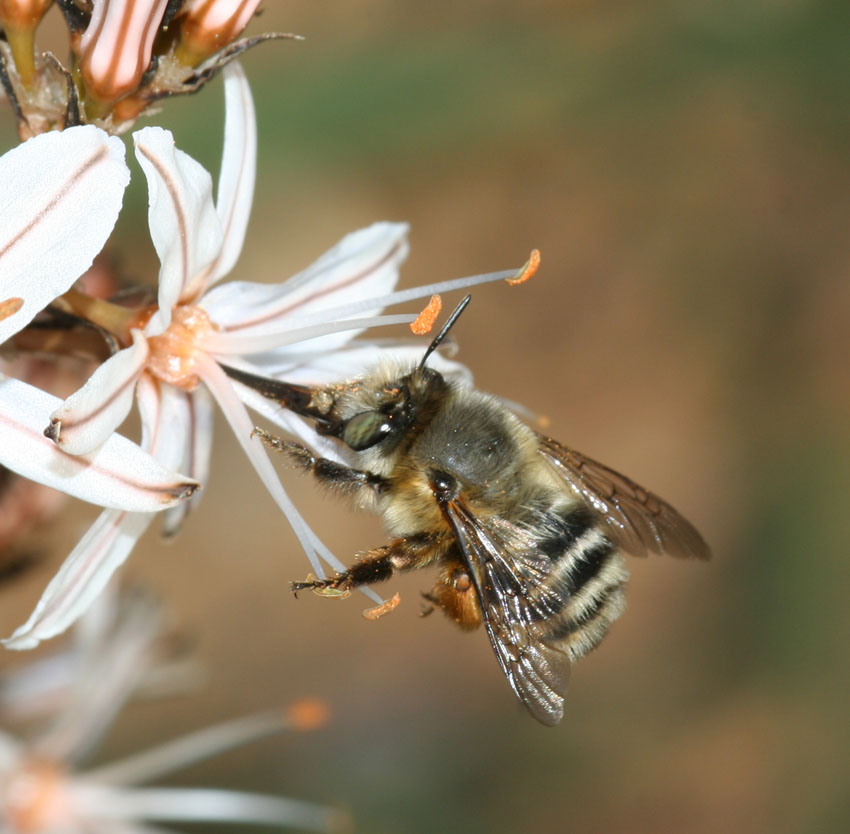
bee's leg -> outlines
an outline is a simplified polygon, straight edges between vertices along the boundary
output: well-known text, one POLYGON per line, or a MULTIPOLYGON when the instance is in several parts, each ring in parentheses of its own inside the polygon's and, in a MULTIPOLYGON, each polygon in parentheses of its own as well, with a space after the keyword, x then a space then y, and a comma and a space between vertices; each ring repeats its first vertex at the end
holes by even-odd
POLYGON ((329 459, 315 456, 308 448, 295 442, 286 440, 270 434, 256 427, 252 434, 259 437, 269 448, 286 454, 293 463, 310 472, 323 484, 341 494, 357 497, 358 493, 366 492, 371 496, 384 490, 387 484, 386 479, 372 473, 348 467, 329 459))
POLYGON ((420 617, 426 617, 431 615, 439 604, 438 599, 432 592, 421 592, 421 596, 425 600, 427 604, 421 604, 420 617))
POLYGON ((423 616, 429 615, 435 606, 441 608, 448 617, 454 621, 464 630, 473 630, 482 624, 482 612, 472 579, 465 565, 458 561, 451 560, 444 564, 437 582, 431 592, 423 593, 423 597, 433 604, 431 608, 422 612, 423 616))
POLYGON ((345 591, 361 585, 368 585, 389 579, 394 571, 392 561, 391 546, 387 545, 372 550, 365 554, 347 570, 327 579, 311 579, 301 582, 291 582, 290 587, 294 594, 301 590, 314 590, 331 589, 345 591))
POLYGON ((425 565, 440 557, 446 549, 446 542, 442 537, 425 534, 421 534, 395 540, 384 546, 371 550, 356 561, 349 569, 328 579, 313 579, 302 582, 291 582, 291 591, 331 589, 344 591, 360 586, 388 580, 396 570, 404 570, 425 565))

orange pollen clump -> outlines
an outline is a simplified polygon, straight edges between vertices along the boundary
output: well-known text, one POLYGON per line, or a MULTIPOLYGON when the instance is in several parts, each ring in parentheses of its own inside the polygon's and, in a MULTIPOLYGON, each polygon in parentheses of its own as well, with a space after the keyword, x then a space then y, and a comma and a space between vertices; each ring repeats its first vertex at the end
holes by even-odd
POLYGON ((199 377, 197 369, 197 359, 203 352, 197 345, 199 337, 217 328, 205 311, 199 307, 184 305, 173 308, 171 324, 165 332, 158 336, 148 338, 150 353, 147 364, 147 369, 161 380, 187 391, 193 391, 199 384, 199 377))
POLYGON ((330 709, 324 701, 314 698, 305 698, 294 703, 287 709, 286 716, 294 729, 305 731, 314 730, 326 724, 330 716, 330 709))
POLYGON ((440 295, 433 295, 427 305, 410 325, 412 332, 417 335, 424 335, 430 332, 442 308, 442 300, 440 295))
POLYGON ((11 774, 4 785, 0 801, 0 820, 14 832, 36 832, 46 830, 60 830, 63 824, 67 825, 71 818, 70 799, 67 789, 67 777, 58 765, 48 761, 33 759, 11 774))
POLYGON ((363 616, 368 620, 376 620, 390 613, 396 609, 400 603, 400 595, 397 591, 393 597, 385 601, 381 604, 363 611, 363 616))
POLYGON ((535 275, 540 265, 541 257, 539 250, 535 249, 530 253, 529 259, 515 277, 506 279, 506 282, 511 285, 521 284, 525 282, 535 275))

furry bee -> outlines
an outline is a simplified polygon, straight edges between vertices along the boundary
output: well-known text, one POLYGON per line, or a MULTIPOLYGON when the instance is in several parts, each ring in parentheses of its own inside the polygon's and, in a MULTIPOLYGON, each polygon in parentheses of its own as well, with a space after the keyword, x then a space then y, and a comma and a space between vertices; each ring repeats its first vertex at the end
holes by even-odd
POLYGON ((257 431, 270 446, 281 451, 331 489, 381 514, 392 538, 332 578, 291 583, 293 589, 340 591, 389 579, 396 572, 437 563, 438 580, 426 598, 467 631, 484 626, 500 666, 517 697, 540 723, 551 726, 561 721, 571 663, 595 648, 623 609, 627 570, 623 554, 667 553, 673 556, 708 558, 709 549, 696 529, 666 502, 619 473, 531 429, 494 397, 453 384, 426 364, 470 300, 466 296, 415 367, 381 367, 353 381, 312 389, 225 368, 229 375, 303 417, 314 419, 317 432, 337 439, 355 454, 359 469, 318 457, 301 445, 257 431))

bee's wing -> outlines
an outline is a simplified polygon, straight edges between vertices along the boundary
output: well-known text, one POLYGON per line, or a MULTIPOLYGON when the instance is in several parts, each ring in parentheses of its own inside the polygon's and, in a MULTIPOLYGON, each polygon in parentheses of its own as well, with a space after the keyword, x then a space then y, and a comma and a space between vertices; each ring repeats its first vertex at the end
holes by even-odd
POLYGON ((666 502, 623 475, 598 462, 541 435, 540 440, 540 451, 576 495, 600 513, 616 543, 630 555, 641 556, 651 553, 683 557, 710 558, 709 548, 695 527, 666 502))
POLYGON ((570 662, 566 653, 546 642, 545 631, 548 620, 563 607, 562 600, 543 588, 542 581, 550 571, 544 557, 537 553, 528 534, 501 519, 480 520, 459 502, 447 502, 441 506, 451 525, 473 580, 480 601, 485 626, 498 661, 514 692, 537 720, 548 726, 556 725, 563 716, 563 697, 569 681, 570 662))

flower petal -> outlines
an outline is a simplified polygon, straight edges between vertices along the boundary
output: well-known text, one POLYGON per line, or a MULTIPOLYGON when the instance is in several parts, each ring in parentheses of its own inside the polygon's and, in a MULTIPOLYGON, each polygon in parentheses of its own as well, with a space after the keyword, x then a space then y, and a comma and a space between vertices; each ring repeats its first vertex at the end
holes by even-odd
MULTIPOLYGON (((231 62, 223 71, 225 94, 225 120, 224 143, 216 206, 223 232, 223 247, 209 275, 208 283, 212 283, 227 275, 235 264, 241 251, 251 210, 256 172, 257 137, 254 104, 247 78, 238 62, 231 62)), ((196 294, 201 295, 207 287, 197 287, 196 294)))
POLYGON ((90 628, 92 617, 101 621, 95 625, 109 628, 106 634, 94 635, 90 646, 79 647, 72 658, 75 662, 68 672, 64 705, 54 721, 33 745, 34 752, 53 761, 78 762, 96 747, 120 710, 150 672, 156 660, 155 641, 163 622, 157 598, 136 588, 119 595, 116 583, 109 583, 102 591, 78 623, 73 636, 78 639, 80 631, 90 628))
POLYGON ((7 315, 0 322, 0 344, 22 328, 42 309, 56 297, 65 292, 90 265, 110 234, 120 210, 124 190, 129 180, 129 171, 124 162, 124 147, 121 141, 92 126, 80 126, 37 136, 0 157, 0 180, 3 196, 0 202, 0 303, 7 315))
MULTIPOLYGON (((272 285, 247 282, 231 282, 213 290, 204 297, 203 306, 217 324, 232 332, 242 334, 260 334, 279 331, 306 317, 360 298, 386 294, 392 290, 398 279, 398 271, 409 251, 406 224, 381 222, 348 235, 307 269, 281 284, 272 285)), ((354 335, 339 334, 328 340, 328 345, 342 345, 354 335)), ((366 317, 380 312, 380 305, 361 312, 366 317)))
POLYGON ((155 335, 164 331, 170 322, 172 308, 191 287, 193 279, 209 268, 218 256, 222 246, 222 231, 212 198, 212 181, 208 172, 196 161, 175 147, 173 137, 169 131, 156 127, 148 127, 134 133, 135 153, 148 181, 149 195, 149 224, 153 243, 161 262, 158 297, 159 310, 146 327, 146 335, 155 335))
POLYGON ((119 351, 99 366, 83 386, 63 402, 59 409, 50 414, 50 427, 44 432, 66 452, 77 455, 93 451, 122 424, 132 407, 136 383, 149 355, 148 342, 138 329, 132 331, 133 343, 131 347, 119 351))
POLYGON ((25 751, 22 745, 18 743, 14 737, 0 729, 0 769, 4 774, 4 782, 8 772, 19 763, 25 755, 25 751))
MULTIPOLYGON (((190 394, 170 385, 163 384, 148 374, 143 374, 139 381, 137 392, 143 433, 142 447, 149 450, 163 465, 183 471, 195 470, 202 477, 194 477, 201 483, 205 481, 208 473, 212 434, 212 403, 208 392, 202 386, 190 394)), ((166 511, 163 521, 165 535, 174 535, 188 512, 189 500, 166 511), (172 510, 177 511, 180 515, 170 516, 172 510)), ((200 489, 195 495, 203 494, 200 489)))
MULTIPOLYGON (((189 424, 187 428, 187 435, 183 442, 185 451, 184 460, 178 468, 200 483, 206 483, 209 473, 212 448, 214 408, 212 398, 203 384, 190 394, 186 394, 189 414, 189 424)), ((203 491, 199 490, 191 499, 165 511, 163 515, 163 534, 170 537, 177 534, 190 511, 195 510, 203 495, 203 491)))
POLYGON ((60 710, 66 702, 69 689, 69 679, 75 670, 74 660, 71 649, 65 649, 62 653, 50 655, 36 659, 29 663, 4 671, 0 683, 0 708, 6 722, 30 721, 37 719, 43 719, 60 710))
POLYGON ((0 376, 0 463, 18 474, 92 503, 118 509, 147 512, 162 510, 187 498, 199 487, 196 482, 168 470, 137 445, 114 433, 96 451, 84 456, 69 455, 44 436, 42 430, 47 418, 62 403, 59 399, 41 390, 14 379, 0 376))
POLYGON ((73 550, 49 584, 29 619, 8 638, 1 641, 9 649, 32 649, 41 641, 62 633, 85 611, 104 587, 114 572, 124 561, 153 518, 153 513, 129 513, 111 509, 103 512, 73 550))
POLYGON ((177 469, 186 460, 186 439, 189 433, 191 416, 187 397, 184 392, 171 385, 162 383, 147 374, 143 374, 139 381, 138 394, 137 398, 143 429, 142 447, 146 449, 164 466, 171 469, 177 469))

